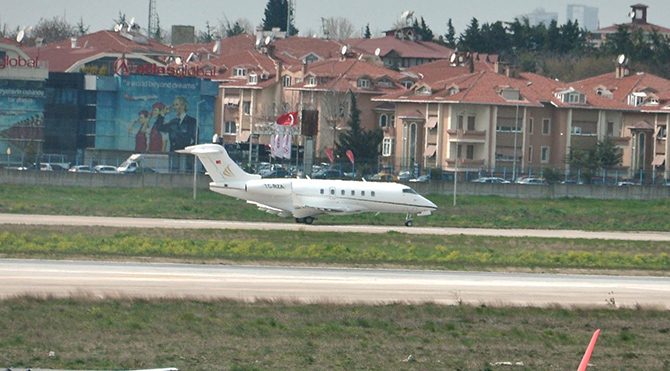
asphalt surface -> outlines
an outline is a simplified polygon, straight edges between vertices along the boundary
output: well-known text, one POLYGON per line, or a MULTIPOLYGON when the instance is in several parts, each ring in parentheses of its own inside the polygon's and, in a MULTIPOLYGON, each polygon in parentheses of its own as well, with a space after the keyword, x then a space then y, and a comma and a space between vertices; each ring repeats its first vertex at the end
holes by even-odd
POLYGON ((262 299, 271 300, 288 300, 300 302, 362 303, 373 304, 394 302, 413 303, 431 302, 445 304, 467 303, 506 306, 547 306, 551 305, 596 307, 641 305, 648 307, 670 309, 670 277, 662 277, 500 273, 367 269, 350 269, 180 264, 0 259, 0 297, 4 298, 22 294, 47 295, 62 297, 82 295, 98 297, 181 298, 213 299, 228 298, 251 301, 262 299))
MULTIPOLYGON (((245 300, 277 299, 307 302, 372 303, 405 302, 410 303, 431 302, 447 304, 465 303, 510 306, 545 306, 552 305, 597 307, 638 305, 670 309, 670 277, 504 273, 458 272, 415 270, 355 269, 221 265, 174 264, 0 259, 0 298, 23 294, 64 296, 91 295, 105 297, 158 297, 207 299, 230 298, 245 300)), ((551 230, 429 228, 349 225, 337 226, 219 221, 142 218, 0 214, 0 224, 94 226, 152 228, 202 228, 268 230, 306 230, 340 232, 385 233, 389 231, 417 234, 459 234, 516 237, 537 237, 669 241, 670 234, 661 232, 598 232, 551 230)))
POLYGON ((0 224, 46 225, 97 226, 131 228, 214 229, 267 230, 297 230, 324 232, 385 233, 392 231, 409 234, 460 235, 468 235, 516 237, 568 238, 643 241, 670 241, 670 232, 600 232, 569 230, 514 229, 454 228, 415 227, 395 226, 341 225, 309 225, 293 223, 270 223, 203 220, 145 218, 48 215, 6 214, 0 214, 0 224))

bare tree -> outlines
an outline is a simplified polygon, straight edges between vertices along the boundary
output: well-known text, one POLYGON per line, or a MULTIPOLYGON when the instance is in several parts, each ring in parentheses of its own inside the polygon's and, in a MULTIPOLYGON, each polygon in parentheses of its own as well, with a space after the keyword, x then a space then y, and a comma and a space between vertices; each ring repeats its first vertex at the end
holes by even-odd
POLYGON ((77 28, 69 23, 65 20, 59 17, 54 17, 51 19, 47 19, 41 18, 39 22, 33 27, 31 34, 31 39, 41 38, 46 42, 54 42, 67 39, 78 35, 77 28))
POLYGON ((328 39, 338 40, 342 40, 350 38, 354 33, 354 27, 352 23, 347 19, 342 17, 330 17, 326 18, 321 18, 322 22, 322 29, 324 36, 328 39))

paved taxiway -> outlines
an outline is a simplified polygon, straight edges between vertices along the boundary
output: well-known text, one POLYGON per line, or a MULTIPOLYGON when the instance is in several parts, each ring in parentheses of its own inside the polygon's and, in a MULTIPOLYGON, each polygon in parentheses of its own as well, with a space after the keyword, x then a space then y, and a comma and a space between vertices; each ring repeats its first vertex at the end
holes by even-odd
POLYGON ((299 230, 325 232, 366 233, 386 233, 392 231, 410 234, 469 235, 515 237, 570 238, 651 241, 670 241, 670 232, 601 232, 566 230, 494 229, 472 228, 451 228, 384 226, 352 225, 308 225, 293 223, 272 223, 202 220, 114 217, 45 215, 8 214, 0 214, 0 224, 51 225, 90 226, 152 228, 211 229, 273 230, 299 230))
MULTIPOLYGON (((323 301, 348 303, 413 302, 462 303, 505 305, 622 306, 644 305, 670 309, 670 277, 499 273, 367 269, 314 268, 134 263, 0 259, 0 297, 26 294, 64 296, 81 294, 98 296, 232 298, 247 300, 264 299, 282 299, 308 302, 323 301)), ((0 224, 53 225, 155 228, 206 228, 267 230, 271 229, 374 233, 383 233, 393 230, 398 232, 448 235, 461 234, 518 237, 538 237, 670 241, 670 234, 661 232, 633 233, 536 230, 506 230, 369 226, 336 226, 235 222, 225 221, 134 218, 0 214, 0 224)))

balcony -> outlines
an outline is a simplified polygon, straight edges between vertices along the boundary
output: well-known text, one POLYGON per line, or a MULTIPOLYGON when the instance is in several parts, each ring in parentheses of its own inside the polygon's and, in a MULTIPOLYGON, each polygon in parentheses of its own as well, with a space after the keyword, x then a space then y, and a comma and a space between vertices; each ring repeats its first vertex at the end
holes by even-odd
POLYGON ((453 169, 457 167, 464 170, 469 169, 479 169, 483 167, 485 162, 483 159, 461 159, 449 158, 445 160, 447 168, 453 169))
POLYGON ((455 129, 448 129, 447 132, 450 142, 469 142, 484 143, 486 140, 486 131, 455 129))

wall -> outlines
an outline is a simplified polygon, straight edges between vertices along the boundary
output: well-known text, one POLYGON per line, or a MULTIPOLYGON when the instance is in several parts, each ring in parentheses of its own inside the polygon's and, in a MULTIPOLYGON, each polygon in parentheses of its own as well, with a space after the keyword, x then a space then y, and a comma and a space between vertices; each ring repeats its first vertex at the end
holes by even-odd
MULTIPOLYGON (((567 197, 597 199, 604 199, 627 200, 631 199, 644 200, 658 200, 670 197, 670 187, 662 186, 631 186, 625 187, 594 185, 555 184, 546 186, 538 185, 494 184, 481 184, 465 182, 459 183, 457 185, 457 196, 470 195, 494 195, 517 198, 560 198, 567 197)), ((193 174, 144 174, 130 175, 74 173, 62 172, 21 171, 0 169, 0 184, 8 184, 38 186, 72 186, 95 187, 138 188, 146 187, 169 188, 193 188, 193 174)), ((449 195, 453 194, 453 181, 432 181, 428 183, 409 183, 419 194, 440 194, 449 195)), ((210 178, 202 173, 197 175, 197 189, 208 189, 210 178)))

